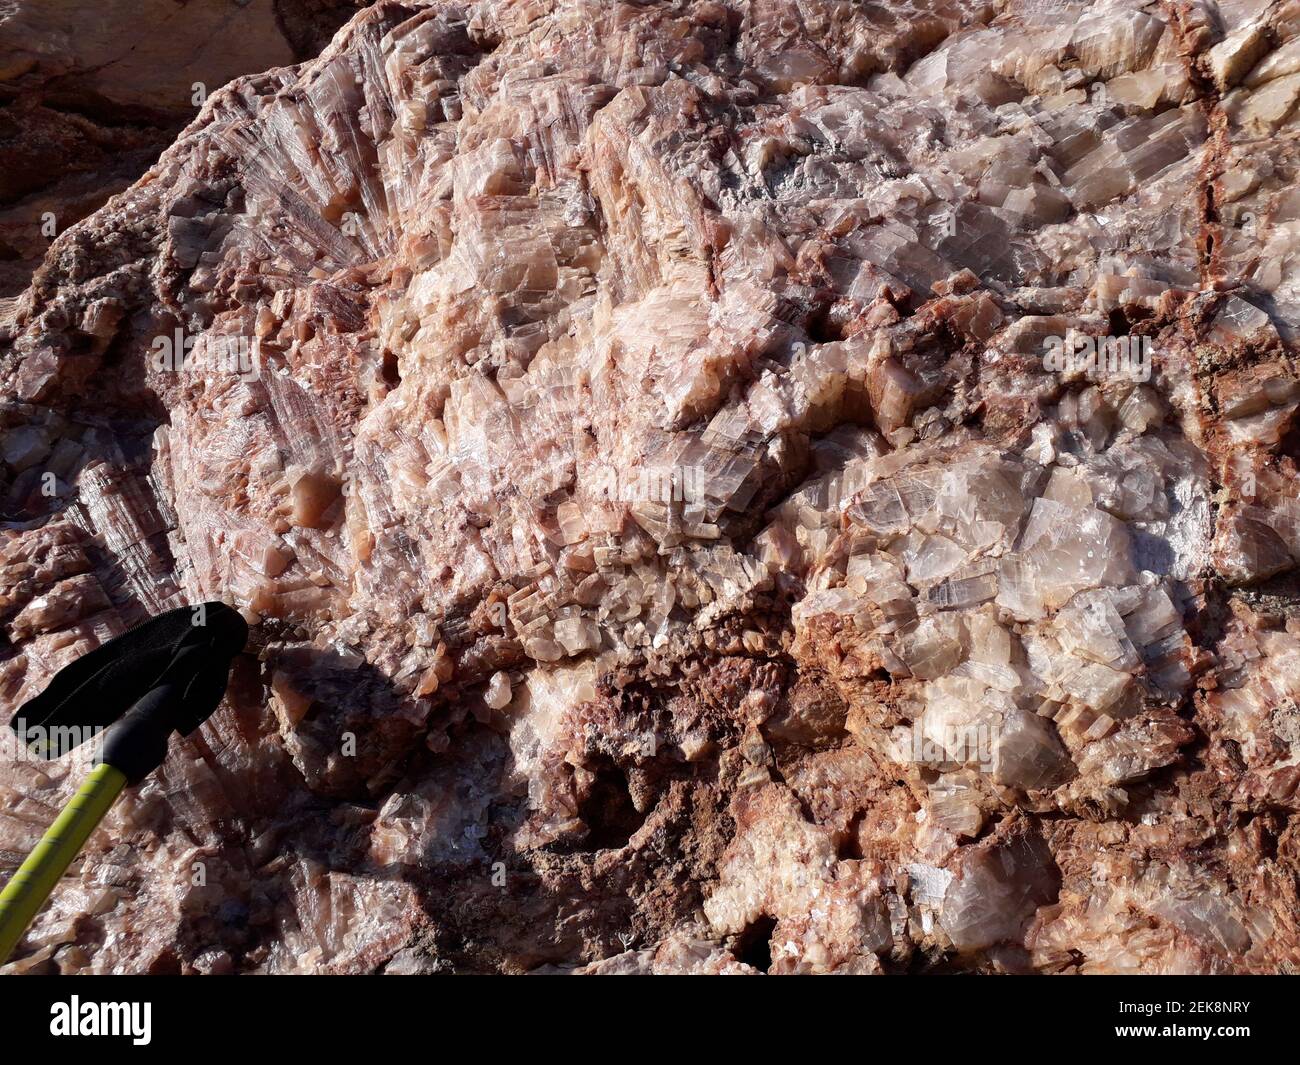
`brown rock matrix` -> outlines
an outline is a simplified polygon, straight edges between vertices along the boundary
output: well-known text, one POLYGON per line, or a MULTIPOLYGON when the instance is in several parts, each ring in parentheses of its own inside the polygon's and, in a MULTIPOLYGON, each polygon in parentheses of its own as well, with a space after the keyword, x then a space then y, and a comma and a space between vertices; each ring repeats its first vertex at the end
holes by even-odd
MULTIPOLYGON (((1300 437, 1294 339, 1300 326, 1300 2, 1136 3, 521 0, 473 4, 386 0, 358 14, 314 61, 237 79, 217 93, 139 183, 57 239, 4 320, 0 694, 15 707, 62 665, 151 612, 224 598, 256 621, 256 651, 236 671, 227 704, 114 810, 7 970, 81 972, 1280 972, 1297 966, 1300 771, 1300 437)), ((78 779, 73 765, 18 759, 11 736, 0 775, 0 872, 14 868, 78 779)))

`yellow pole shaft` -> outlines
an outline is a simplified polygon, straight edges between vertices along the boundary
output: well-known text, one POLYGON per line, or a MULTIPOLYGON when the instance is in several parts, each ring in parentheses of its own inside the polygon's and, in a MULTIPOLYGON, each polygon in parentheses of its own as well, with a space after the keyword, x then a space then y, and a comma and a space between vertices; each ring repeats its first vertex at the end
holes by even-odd
POLYGON ((48 898, 54 887, 126 784, 126 778, 121 771, 105 763, 94 767, 52 825, 0 893, 0 964, 4 963, 48 898))

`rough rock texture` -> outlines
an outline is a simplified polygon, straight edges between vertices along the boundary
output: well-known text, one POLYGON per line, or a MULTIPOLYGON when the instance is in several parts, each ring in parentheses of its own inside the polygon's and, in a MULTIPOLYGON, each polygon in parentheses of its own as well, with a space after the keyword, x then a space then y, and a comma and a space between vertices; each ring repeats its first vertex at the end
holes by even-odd
MULTIPOLYGON (((523 0, 480 4, 383 2, 357 16, 315 62, 237 80, 214 97, 142 182, 58 239, 6 325, 1 698, 16 706, 66 661, 150 611, 221 596, 259 620, 256 652, 237 668, 228 704, 114 812, 10 968, 67 971, 1276 972, 1298 965, 1300 710, 1296 378, 1300 3, 1036 4, 523 0), (1110 338, 1151 355, 1148 375, 1048 365, 1052 339, 1110 338)), ((6 763, 0 856, 12 868, 76 778, 63 763, 6 763)))
POLYGON ((135 182, 196 113, 205 95, 236 76, 317 56, 337 28, 365 3, 338 0, 14 0, 0 7, 0 194, 0 297, 13 296, 27 286, 53 238, 135 182))

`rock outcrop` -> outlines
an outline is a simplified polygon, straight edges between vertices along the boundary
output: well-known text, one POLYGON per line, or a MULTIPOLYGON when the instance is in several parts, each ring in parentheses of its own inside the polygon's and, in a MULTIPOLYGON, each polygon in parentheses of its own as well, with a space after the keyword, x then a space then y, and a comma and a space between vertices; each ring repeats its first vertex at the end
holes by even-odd
MULTIPOLYGON (((1300 3, 1069 3, 523 0, 479 4, 384 0, 354 17, 315 61, 237 79, 216 93, 140 182, 58 238, 5 324, 0 693, 16 707, 64 663, 151 612, 218 597, 244 609, 258 633, 222 710, 116 809, 30 934, 12 970, 108 971, 1277 972, 1297 965, 1300 650, 1297 403, 1300 3)), ((12 758, 1 770, 0 857, 15 865, 74 785, 70 766, 12 758)))
POLYGON ((0 158, 0 299, 14 296, 26 288, 53 238, 132 185, 195 116, 208 94, 235 77, 314 57, 362 3, 339 0, 78 0, 54 4, 22 0, 0 10, 0 158))

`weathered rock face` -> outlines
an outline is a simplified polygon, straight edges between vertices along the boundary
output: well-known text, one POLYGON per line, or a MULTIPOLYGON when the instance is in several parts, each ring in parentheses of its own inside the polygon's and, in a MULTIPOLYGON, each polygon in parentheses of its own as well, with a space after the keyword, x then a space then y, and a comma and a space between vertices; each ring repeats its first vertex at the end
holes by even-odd
MULTIPOLYGON (((2 698, 16 707, 60 666, 150 611, 223 597, 257 620, 257 652, 236 669, 228 704, 116 810, 30 935, 15 969, 259 971, 896 971, 1269 972, 1297 965, 1300 643, 1295 344, 1300 298, 1295 242, 1300 3, 1072 4, 558 3, 380 3, 354 19, 315 62, 238 80, 217 94, 141 183, 57 240, 7 326, 2 698)), ((4 766, 0 853, 13 866, 76 779, 66 766, 17 761, 4 766)))
POLYGON ((195 114, 208 93, 237 76, 316 56, 339 26, 364 4, 341 0, 77 0, 55 4, 21 0, 0 10, 0 155, 6 163, 0 177, 0 297, 14 296, 26 287, 55 235, 64 231, 136 181, 195 114))

